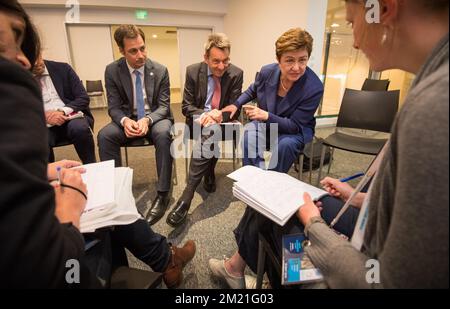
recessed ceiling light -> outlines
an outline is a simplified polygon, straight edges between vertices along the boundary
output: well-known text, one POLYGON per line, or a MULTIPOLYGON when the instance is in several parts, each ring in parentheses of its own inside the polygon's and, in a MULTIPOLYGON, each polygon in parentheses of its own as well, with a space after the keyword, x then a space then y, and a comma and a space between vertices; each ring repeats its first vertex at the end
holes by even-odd
POLYGON ((151 36, 155 39, 158 38, 158 35, 154 34, 151 36))

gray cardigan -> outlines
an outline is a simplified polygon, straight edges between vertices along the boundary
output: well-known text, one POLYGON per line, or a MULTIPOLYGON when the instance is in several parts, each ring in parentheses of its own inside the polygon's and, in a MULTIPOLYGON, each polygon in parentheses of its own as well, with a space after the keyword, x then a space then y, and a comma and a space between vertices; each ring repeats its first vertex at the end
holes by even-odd
POLYGON ((449 45, 448 34, 435 49, 415 79, 409 94, 393 126, 390 146, 384 158, 377 176, 374 182, 369 202, 369 217, 362 252, 356 251, 349 242, 337 236, 326 224, 319 222, 313 223, 306 228, 311 244, 306 250, 313 262, 324 274, 328 287, 333 288, 449 288, 449 280, 449 145, 449 45), (366 262, 370 259, 377 259, 380 265, 380 284, 369 284, 366 280, 367 269, 366 262))

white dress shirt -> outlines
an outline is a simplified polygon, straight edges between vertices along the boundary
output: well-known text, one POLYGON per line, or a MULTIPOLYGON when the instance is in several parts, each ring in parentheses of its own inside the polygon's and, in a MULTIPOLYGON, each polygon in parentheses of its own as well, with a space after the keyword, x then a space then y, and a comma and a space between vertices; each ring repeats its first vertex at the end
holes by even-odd
POLYGON ((58 94, 50 76, 46 67, 45 68, 44 73, 37 78, 40 84, 43 98, 45 112, 50 111, 54 111, 58 110, 62 111, 67 115, 73 112, 73 109, 69 107, 66 107, 65 103, 62 101, 58 94))

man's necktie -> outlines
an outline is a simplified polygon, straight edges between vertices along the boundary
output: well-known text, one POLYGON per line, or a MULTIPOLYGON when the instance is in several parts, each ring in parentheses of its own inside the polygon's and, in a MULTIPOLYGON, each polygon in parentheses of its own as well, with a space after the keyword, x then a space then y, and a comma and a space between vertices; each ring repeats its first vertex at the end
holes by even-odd
POLYGON ((138 120, 139 120, 144 117, 145 117, 145 109, 144 98, 143 93, 141 76, 139 71, 135 70, 134 73, 136 77, 135 87, 136 99, 137 116, 138 120))
POLYGON ((213 76, 214 84, 214 93, 212 98, 211 107, 212 110, 217 109, 219 109, 220 105, 221 93, 221 86, 219 77, 213 76))

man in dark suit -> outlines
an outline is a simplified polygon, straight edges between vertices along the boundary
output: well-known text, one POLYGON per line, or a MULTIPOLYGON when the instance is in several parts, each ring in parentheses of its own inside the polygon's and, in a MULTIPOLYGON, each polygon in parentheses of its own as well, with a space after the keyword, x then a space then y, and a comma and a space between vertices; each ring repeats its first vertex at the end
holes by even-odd
MULTIPOLYGON (((167 223, 175 228, 183 223, 187 215, 195 191, 203 176, 204 178, 204 187, 207 192, 214 192, 216 188, 215 182, 214 169, 218 159, 218 156, 205 156, 205 151, 210 152, 215 139, 211 138, 211 131, 221 139, 222 135, 220 123, 226 120, 222 114, 221 109, 230 104, 234 103, 241 94, 243 79, 243 71, 230 63, 230 43, 226 35, 218 33, 209 36, 205 46, 204 62, 191 65, 187 68, 185 85, 182 106, 182 110, 191 133, 198 131, 193 126, 200 125, 211 129, 203 130, 199 140, 194 147, 194 154, 190 164, 189 177, 187 185, 181 197, 167 218, 167 223)), ((191 138, 197 139, 196 134, 191 134, 191 138)))
POLYGON ((94 120, 89 108, 90 99, 79 78, 69 64, 45 60, 40 56, 35 65, 33 72, 40 84, 44 103, 44 107, 49 135, 49 144, 50 150, 49 161, 53 163, 54 159, 53 147, 59 143, 67 140, 73 143, 79 157, 84 164, 92 163, 96 162, 95 153, 95 148, 92 130, 94 124, 94 120), (83 112, 82 117, 73 119, 70 116, 79 112, 83 112))
POLYGON ((102 128, 98 135, 99 154, 102 161, 114 159, 116 166, 121 166, 120 146, 132 139, 145 137, 155 145, 158 180, 157 191, 157 196, 153 202, 147 215, 147 219, 150 223, 154 223, 155 218, 159 219, 164 215, 170 199, 169 194, 171 184, 172 162, 170 147, 172 141, 171 132, 173 121, 170 110, 170 91, 169 76, 167 68, 147 58, 145 42, 145 36, 142 30, 133 25, 121 25, 115 32, 114 37, 123 57, 107 66, 105 73, 105 82, 108 99, 108 110, 113 122, 102 128))

